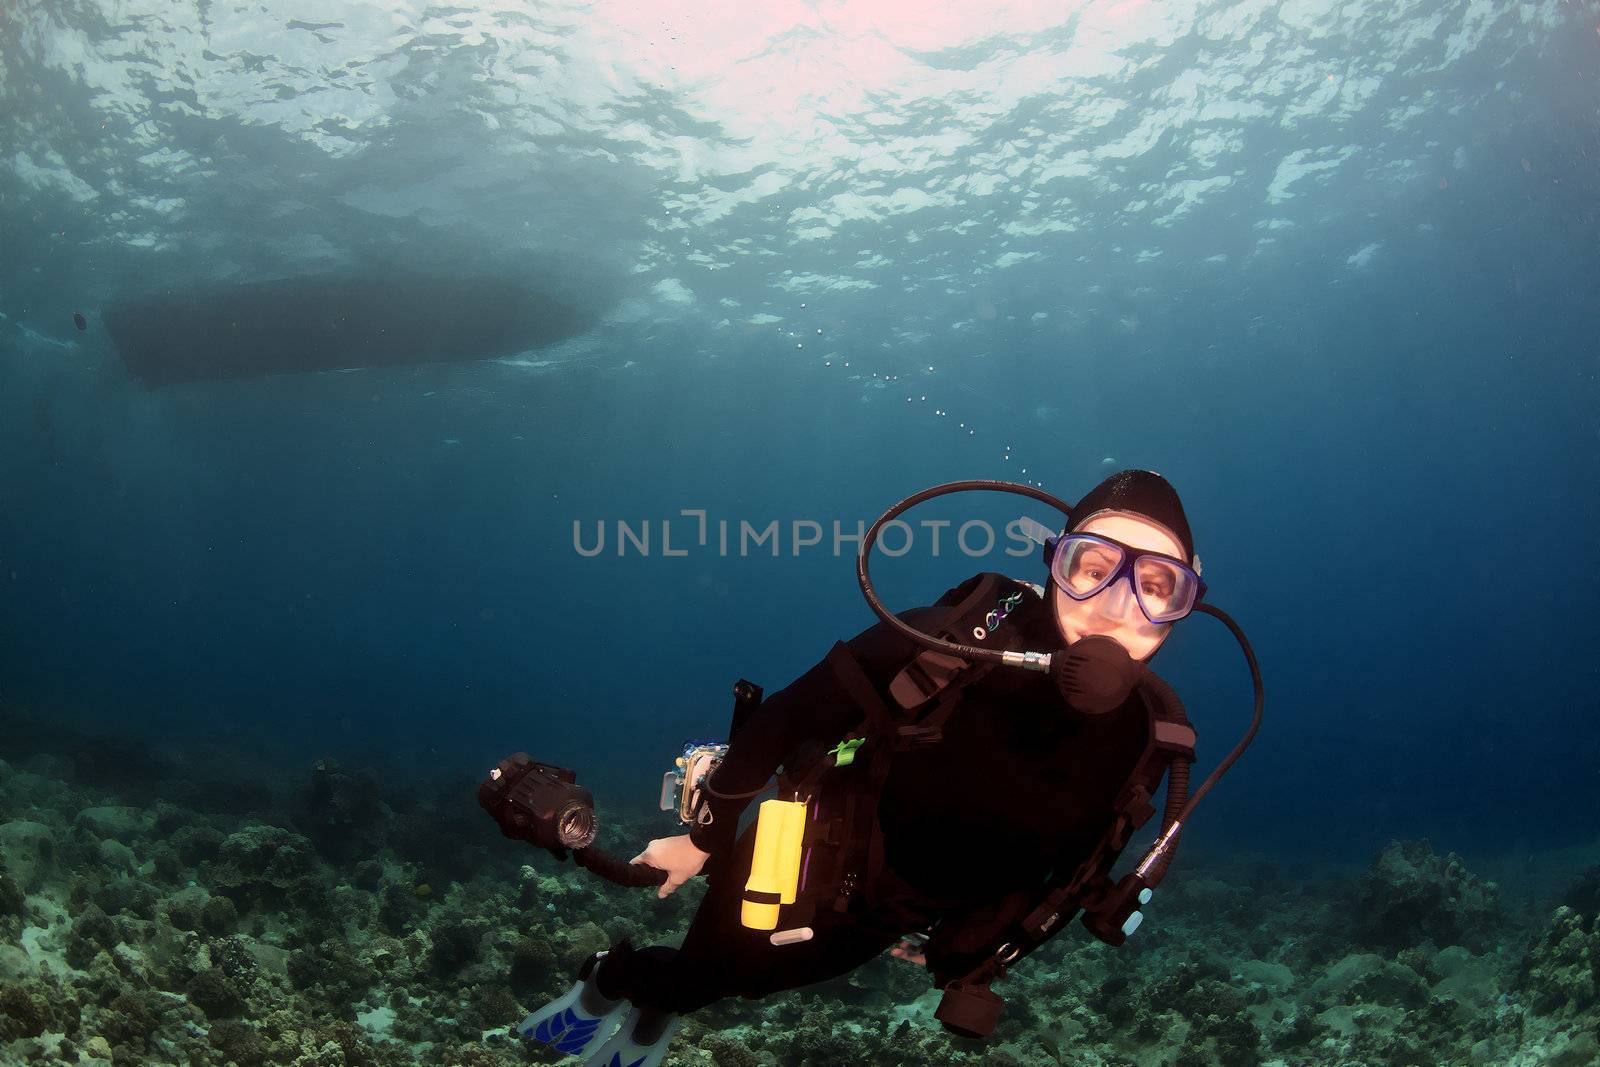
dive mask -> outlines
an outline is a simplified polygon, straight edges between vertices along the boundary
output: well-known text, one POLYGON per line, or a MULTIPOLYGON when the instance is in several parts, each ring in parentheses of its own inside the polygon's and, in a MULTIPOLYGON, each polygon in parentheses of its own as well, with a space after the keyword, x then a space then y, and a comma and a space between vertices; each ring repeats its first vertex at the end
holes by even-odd
POLYGON ((1070 532, 1045 543, 1053 581, 1068 596, 1077 601, 1086 601, 1106 591, 1123 578, 1132 595, 1123 613, 1131 615, 1134 603, 1149 623, 1159 625, 1174 622, 1188 615, 1205 592, 1205 584, 1195 569, 1175 557, 1139 549, 1100 534, 1070 532))

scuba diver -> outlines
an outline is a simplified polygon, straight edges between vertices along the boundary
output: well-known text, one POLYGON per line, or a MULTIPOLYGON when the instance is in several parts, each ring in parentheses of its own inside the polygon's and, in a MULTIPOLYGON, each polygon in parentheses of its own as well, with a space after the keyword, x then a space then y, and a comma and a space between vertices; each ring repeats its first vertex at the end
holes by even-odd
POLYGON ((1142 922, 1142 909, 1168 870, 1184 818, 1251 741, 1260 723, 1263 690, 1253 651, 1233 619, 1208 604, 1188 521, 1175 489, 1154 471, 1128 470, 1111 476, 1071 507, 1035 487, 994 481, 955 482, 908 497, 884 513, 864 537, 856 567, 864 595, 882 621, 833 650, 786 688, 762 701, 759 688, 741 680, 727 744, 689 742, 677 773, 685 834, 654 840, 627 864, 592 849, 592 805, 571 774, 517 754, 493 770, 479 797, 507 835, 531 840, 627 885, 659 884, 662 899, 702 872, 708 888, 680 948, 635 946, 624 940, 584 961, 569 992, 532 1013, 517 1030, 593 1067, 658 1067, 682 1015, 732 995, 755 999, 845 974, 884 952, 926 967, 944 995, 936 1016, 947 1030, 970 1037, 988 1037, 1004 1003, 988 986, 1077 915, 1097 938, 1117 946, 1142 922), (1069 516, 1059 534, 1023 519, 1018 526, 1043 545, 1045 585, 980 572, 926 607, 892 615, 871 589, 867 558, 884 523, 931 497, 976 489, 1017 493, 1049 503, 1069 516), (1242 647, 1255 684, 1255 715, 1245 736, 1191 799, 1187 785, 1196 736, 1174 691, 1146 666, 1179 621, 1198 609, 1225 622, 1242 647), (1109 873, 1135 830, 1151 818, 1163 776, 1169 781, 1160 835, 1137 868, 1115 881, 1109 873), (739 835, 740 814, 777 774, 779 797, 761 803, 758 822, 739 835))

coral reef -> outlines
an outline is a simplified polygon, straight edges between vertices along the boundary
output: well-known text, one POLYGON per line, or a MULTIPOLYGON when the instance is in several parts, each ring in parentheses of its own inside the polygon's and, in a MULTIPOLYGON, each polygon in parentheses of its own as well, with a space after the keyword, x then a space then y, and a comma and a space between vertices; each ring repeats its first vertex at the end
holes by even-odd
POLYGON ((1542 936, 1530 946, 1523 959, 1518 977, 1520 988, 1529 995, 1531 1008, 1540 1014, 1566 1018, 1593 1017, 1600 997, 1600 865, 1586 870, 1564 895, 1564 902, 1556 907, 1542 936))
MULTIPOLYGON (((67 761, 42 750, 0 771, 0 1062, 218 1067, 480 1067, 559 1062, 553 1053, 515 1038, 510 1029, 529 1009, 566 989, 579 962, 611 942, 675 943, 702 892, 694 882, 667 900, 611 887, 543 852, 503 840, 475 809, 469 781, 389 788, 385 778, 318 762, 299 782, 242 784, 249 806, 160 786, 166 763, 152 756, 104 781, 102 747, 67 761)), ((1499 907, 1497 887, 1424 842, 1393 842, 1360 877, 1291 878, 1264 860, 1185 858, 1135 939, 1114 951, 1074 924, 1003 979, 1007 1011, 989 1043, 951 1037, 932 1019, 938 998, 924 970, 886 956, 832 982, 756 1000, 732 998, 687 1018, 667 1060, 669 1067, 925 1067, 1034 1067, 1040 1065, 1207 1067, 1452 1064, 1575 1067, 1600 1061, 1600 865, 1540 900, 1530 924, 1499 907)), ((665 832, 660 821, 616 819, 603 832, 618 849, 665 832)))

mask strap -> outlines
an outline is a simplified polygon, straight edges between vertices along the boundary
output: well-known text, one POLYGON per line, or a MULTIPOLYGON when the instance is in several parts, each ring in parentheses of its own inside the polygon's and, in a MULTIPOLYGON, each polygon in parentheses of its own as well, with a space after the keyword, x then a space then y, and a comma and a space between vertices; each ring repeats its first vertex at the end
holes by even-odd
POLYGON ((1015 522, 1020 532, 1031 541, 1042 546, 1050 544, 1058 535, 1056 531, 1029 517, 1019 517, 1015 522))

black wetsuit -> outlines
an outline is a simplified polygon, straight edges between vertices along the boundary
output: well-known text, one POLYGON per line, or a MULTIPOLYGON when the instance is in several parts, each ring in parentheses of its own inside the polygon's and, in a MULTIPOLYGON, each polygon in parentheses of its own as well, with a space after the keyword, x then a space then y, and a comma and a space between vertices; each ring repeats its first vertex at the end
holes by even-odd
MULTIPOLYGON (((878 809, 887 875, 849 915, 818 914, 811 941, 773 947, 766 933, 741 926, 741 901, 754 843, 754 825, 735 840, 739 816, 750 801, 712 800, 712 824, 692 829, 695 844, 712 855, 705 868, 709 888, 680 949, 618 947, 600 968, 599 984, 605 996, 627 996, 639 1005, 687 1013, 731 994, 754 998, 845 974, 889 948, 904 934, 938 922, 925 952, 937 986, 965 973, 995 947, 993 938, 1037 902, 1050 871, 1074 868, 1096 845, 1113 816, 1112 805, 1146 744, 1146 711, 1137 691, 1119 710, 1103 716, 1079 716, 1066 705, 1047 674, 1001 667, 964 689, 941 742, 896 753, 878 809)), ((831 747, 861 721, 862 711, 845 695, 826 661, 759 705, 713 778, 720 793, 758 790, 807 737, 831 747)), ((886 702, 890 681, 920 650, 882 622, 846 643, 886 702)), ((1001 623, 1026 638, 1023 647, 1041 651, 1062 647, 1049 601, 1030 598, 1001 623)), ((901 616, 924 632, 938 624, 944 612, 924 608, 901 616)), ((977 576, 941 597, 936 607, 956 604, 974 588, 977 576)))

